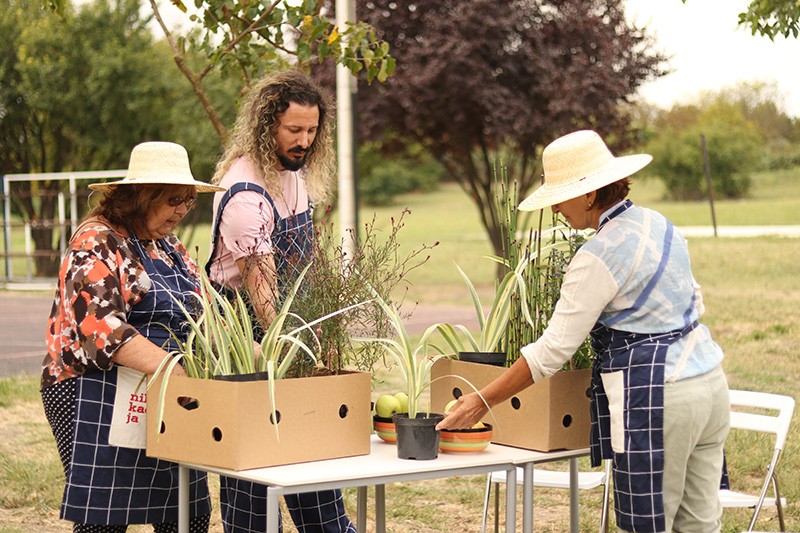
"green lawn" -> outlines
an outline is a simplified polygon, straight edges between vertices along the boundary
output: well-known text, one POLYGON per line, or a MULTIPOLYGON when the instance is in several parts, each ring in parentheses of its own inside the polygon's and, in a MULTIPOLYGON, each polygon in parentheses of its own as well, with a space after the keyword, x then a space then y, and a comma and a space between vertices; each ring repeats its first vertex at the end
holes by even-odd
MULTIPOLYGON (((706 312, 704 320, 727 355, 724 364, 731 387, 796 395, 800 373, 800 315, 797 311, 800 300, 800 248, 798 240, 772 237, 744 239, 720 238, 690 238, 694 275, 703 287, 706 312)), ((0 486, 0 533, 69 531, 56 517, 63 481, 54 444, 39 404, 34 378, 0 380, 0 486)), ((374 211, 381 222, 408 206, 412 212, 400 237, 407 248, 439 241, 428 263, 411 275, 410 297, 427 306, 448 304, 469 305, 467 293, 452 263, 456 262, 488 293, 492 285, 492 264, 480 258, 491 251, 478 222, 476 211, 458 188, 448 184, 433 194, 403 196, 394 206, 374 211)), ((484 480, 482 476, 389 485, 387 517, 389 532, 478 531, 484 480)), ((752 200, 716 203, 719 224, 796 224, 800 205, 800 181, 793 172, 758 175, 752 200)), ((707 203, 677 204, 660 200, 661 192, 655 183, 635 183, 632 198, 638 203, 662 211, 678 225, 709 225, 710 217, 707 203)), ((788 531, 800 531, 800 481, 795 473, 800 470, 800 428, 796 415, 781 466, 782 494, 791 502, 786 510, 788 531)), ((758 451, 759 442, 732 433, 727 448, 733 483, 755 491, 762 473, 758 462, 767 456, 758 451)), ((535 531, 560 532, 567 530, 566 491, 536 490, 535 531)), ((594 492, 581 495, 581 531, 596 528, 600 496, 594 492)), ((723 516, 725 533, 745 530, 750 516, 745 511, 726 511, 723 516)), ((776 513, 768 509, 763 512, 757 530, 778 530, 776 513)), ((206 256, 207 230, 196 235, 201 257, 206 256)), ((355 513, 355 491, 346 491, 347 508, 355 513)), ((392 380, 376 385, 374 397, 393 387, 392 380)), ((216 521, 211 531, 222 531, 216 521)))

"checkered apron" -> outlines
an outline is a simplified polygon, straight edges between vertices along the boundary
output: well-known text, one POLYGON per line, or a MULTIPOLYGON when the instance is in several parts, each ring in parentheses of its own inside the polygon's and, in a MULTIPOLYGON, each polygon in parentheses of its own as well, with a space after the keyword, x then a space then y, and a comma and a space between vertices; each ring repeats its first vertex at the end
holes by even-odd
MULTIPOLYGON (((274 247, 279 293, 284 294, 311 258, 314 235, 312 211, 311 206, 304 212, 281 219, 270 195, 259 185, 248 182, 241 182, 233 185, 225 192, 219 204, 212 232, 212 250, 209 257, 214 258, 219 235, 218 230, 224 208, 232 196, 246 190, 258 192, 266 199, 273 212, 275 223, 271 238, 274 247)), ((224 476, 220 476, 220 507, 225 533, 262 533, 266 531, 267 513, 267 486, 224 476)), ((324 491, 283 496, 291 517, 300 533, 322 532, 327 533, 356 533, 355 527, 346 515, 341 490, 329 490, 324 491)), ((206 272, 210 274, 211 260, 206 264, 206 272)), ((255 331, 257 339, 261 331, 255 331)))
MULTIPOLYGON (((108 441, 116 389, 117 371, 115 367, 108 371, 92 372, 77 377, 75 424, 71 463, 67 472, 61 518, 83 524, 121 525, 125 524, 178 522, 178 466, 174 463, 147 457, 144 450, 111 446, 108 441)), ((183 313, 175 304, 170 293, 186 301, 197 290, 196 279, 190 275, 182 257, 162 239, 157 244, 171 256, 174 267, 161 260, 153 260, 137 239, 133 236, 131 240, 153 285, 129 313, 126 320, 148 339, 168 351, 177 348, 175 340, 170 338, 169 328, 185 338, 183 313)), ((211 511, 206 475, 191 470, 190 477, 191 516, 208 515, 211 511)))
MULTIPOLYGON (((623 530, 635 532, 662 532, 666 528, 663 504, 663 441, 664 373, 666 354, 670 345, 689 333, 699 325, 697 321, 687 324, 683 329, 662 333, 638 333, 615 330, 610 326, 632 313, 646 300, 663 272, 669 253, 674 227, 667 221, 663 253, 659 267, 631 308, 602 323, 598 322, 591 332, 592 346, 595 356, 592 372, 591 399, 591 457, 593 466, 599 466, 602 459, 613 459, 614 493, 617 526, 623 530), (618 407, 622 412, 617 414, 623 428, 622 451, 613 449, 610 404, 602 375, 609 377, 612 372, 621 377, 622 397, 618 407)), ((603 220, 598 232, 607 221, 633 206, 627 201, 603 220)), ((688 317, 695 303, 693 298, 684 316, 688 317)))

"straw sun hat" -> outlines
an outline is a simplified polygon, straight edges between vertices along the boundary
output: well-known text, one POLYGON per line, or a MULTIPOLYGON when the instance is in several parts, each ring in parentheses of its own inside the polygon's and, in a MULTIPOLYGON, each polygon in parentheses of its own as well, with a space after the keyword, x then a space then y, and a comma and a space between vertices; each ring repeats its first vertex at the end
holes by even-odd
POLYGON ((89 184, 91 190, 109 191, 120 185, 151 184, 194 186, 197 192, 211 192, 222 191, 226 188, 195 180, 191 172, 187 151, 183 146, 169 142, 145 142, 135 146, 131 153, 128 169, 125 178, 119 181, 89 184))
POLYGON ((544 148, 543 155, 544 183, 520 203, 518 209, 524 211, 533 211, 557 204, 596 190, 633 174, 651 162, 652 158, 649 154, 640 154, 618 157, 614 157, 598 134, 589 130, 581 130, 566 135, 557 139, 544 148))

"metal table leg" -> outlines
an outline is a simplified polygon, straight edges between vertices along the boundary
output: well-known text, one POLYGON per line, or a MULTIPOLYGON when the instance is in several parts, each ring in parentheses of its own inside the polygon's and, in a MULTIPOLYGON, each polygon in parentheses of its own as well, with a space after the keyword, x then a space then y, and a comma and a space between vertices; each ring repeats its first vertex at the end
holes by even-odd
POLYGON ((506 533, 516 533, 516 467, 512 466, 507 472, 506 487, 506 533))
POLYGON ((579 533, 579 481, 578 477, 579 471, 578 458, 569 458, 570 484, 570 502, 569 506, 570 518, 570 533, 579 533))
POLYGON ((179 482, 178 489, 179 511, 178 518, 178 533, 189 533, 190 512, 189 511, 190 506, 189 495, 189 469, 183 465, 179 465, 178 470, 178 478, 179 482))

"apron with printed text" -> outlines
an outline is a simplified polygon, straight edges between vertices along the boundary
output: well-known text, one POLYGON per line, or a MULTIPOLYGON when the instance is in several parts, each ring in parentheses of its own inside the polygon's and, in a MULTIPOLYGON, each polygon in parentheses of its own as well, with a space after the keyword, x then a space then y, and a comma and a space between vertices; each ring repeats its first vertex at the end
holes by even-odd
MULTIPOLYGON (((107 441, 113 413, 117 376, 117 366, 108 371, 91 372, 77 377, 76 404, 76 419, 72 461, 67 474, 61 518, 78 523, 115 525, 145 523, 178 522, 178 465, 172 462, 146 457, 145 450, 112 446, 107 441)), ((169 352, 178 348, 169 331, 184 341, 188 332, 183 313, 174 300, 173 295, 189 308, 196 302, 193 296, 198 290, 196 278, 190 275, 182 257, 163 238, 155 243, 171 257, 173 266, 160 259, 153 259, 138 239, 131 237, 130 242, 139 255, 152 286, 137 304, 133 306, 126 318, 144 337, 169 352)), ((210 514, 211 510, 206 475, 190 470, 190 513, 192 517, 210 514)))

